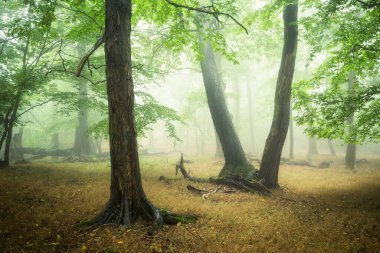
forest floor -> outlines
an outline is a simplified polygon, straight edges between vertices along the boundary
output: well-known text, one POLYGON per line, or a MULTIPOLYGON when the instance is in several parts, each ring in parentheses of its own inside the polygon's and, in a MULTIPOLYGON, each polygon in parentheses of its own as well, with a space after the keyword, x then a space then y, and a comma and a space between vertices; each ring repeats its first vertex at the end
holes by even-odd
MULTIPOLYGON (((195 214, 201 216, 196 223, 165 227, 153 236, 148 236, 149 227, 141 221, 132 228, 105 226, 91 230, 80 230, 76 226, 79 222, 91 219, 103 208, 109 196, 110 163, 55 163, 47 161, 0 170, 0 252, 185 252, 380 252, 380 159, 368 159, 369 164, 359 164, 355 172, 344 169, 342 159, 337 159, 331 168, 319 169, 300 166, 282 165, 280 169, 280 184, 282 188, 273 192, 272 196, 268 197, 245 193, 227 193, 217 192, 203 198, 188 191, 186 187, 189 182, 174 174, 176 158, 156 157, 142 157, 141 162, 144 188, 149 198, 156 206, 168 209, 174 212, 195 214), (160 175, 179 180, 171 180, 169 184, 158 180, 160 175)), ((217 175, 223 164, 209 159, 197 159, 192 164, 184 164, 194 177, 207 177, 217 175)), ((191 184, 196 187, 209 189, 216 188, 212 184, 191 184)))

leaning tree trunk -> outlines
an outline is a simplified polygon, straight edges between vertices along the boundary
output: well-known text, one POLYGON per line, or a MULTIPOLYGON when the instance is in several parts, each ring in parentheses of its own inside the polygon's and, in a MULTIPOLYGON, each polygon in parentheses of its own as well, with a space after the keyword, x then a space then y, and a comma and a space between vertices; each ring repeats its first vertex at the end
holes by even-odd
MULTIPOLYGON (((222 58, 221 53, 215 53, 215 63, 220 82, 221 82, 222 89, 223 95, 224 93, 226 88, 226 84, 223 80, 222 71, 222 58)), ((216 144, 216 148, 215 157, 218 158, 223 158, 224 156, 223 151, 220 140, 216 131, 215 126, 214 128, 215 138, 216 144)))
POLYGON ((265 146, 260 167, 260 176, 263 180, 265 185, 272 188, 278 187, 278 174, 281 155, 282 150, 287 133, 289 123, 291 88, 294 70, 297 48, 298 27, 297 23, 298 7, 298 1, 297 3, 288 5, 284 7, 283 17, 284 25, 284 43, 279 73, 276 87, 274 113, 271 128, 265 146))
POLYGON ((107 88, 109 115, 110 150, 111 160, 111 189, 110 198, 104 210, 98 217, 96 221, 97 224, 115 223, 130 226, 136 221, 138 217, 142 217, 155 221, 158 225, 162 225, 162 219, 158 211, 148 200, 143 190, 142 186, 139 163, 136 132, 134 116, 134 90, 132 77, 131 58, 131 47, 130 36, 131 30, 132 0, 106 0, 105 35, 105 51, 107 71, 107 88))
POLYGON ((290 111, 289 128, 289 159, 294 159, 294 142, 293 123, 292 114, 292 110, 290 107, 290 111))
MULTIPOLYGON (((356 154, 356 144, 353 142, 347 144, 346 155, 345 164, 346 162, 346 167, 352 170, 356 169, 355 168, 356 154)), ((350 71, 348 79, 348 95, 352 95, 354 92, 355 77, 355 73, 354 71, 350 71)), ((354 113, 353 113, 347 118, 348 130, 349 135, 353 135, 352 134, 354 130, 354 113)))
POLYGON ((253 168, 249 163, 246 157, 235 129, 226 104, 220 80, 215 63, 214 54, 211 44, 207 41, 199 34, 199 43, 201 54, 202 54, 201 67, 203 78, 209 109, 211 114, 215 129, 218 135, 222 148, 225 160, 225 164, 219 174, 220 177, 235 175, 245 178, 251 178, 253 175, 253 168))

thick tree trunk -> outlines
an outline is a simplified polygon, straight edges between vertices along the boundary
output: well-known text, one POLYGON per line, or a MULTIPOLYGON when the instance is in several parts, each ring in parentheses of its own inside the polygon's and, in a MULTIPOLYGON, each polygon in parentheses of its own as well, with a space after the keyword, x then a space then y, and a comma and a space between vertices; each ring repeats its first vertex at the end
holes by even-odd
MULTIPOLYGON (((347 143, 346 155, 345 164, 346 162, 346 167, 352 170, 356 169, 355 168, 356 154, 356 144, 354 143, 349 143, 348 145, 347 143)), ((348 78, 348 94, 351 95, 354 93, 355 77, 356 75, 354 71, 350 71, 348 78)), ((347 118, 348 130, 349 135, 353 134, 354 128, 354 113, 353 113, 347 118)))
POLYGON ((214 58, 214 53, 211 44, 199 36, 199 44, 202 55, 201 66, 204 84, 206 92, 208 103, 214 126, 220 140, 225 160, 225 164, 220 172, 219 176, 224 177, 224 176, 235 175, 245 178, 249 178, 253 176, 253 168, 248 162, 233 124, 225 100, 219 75, 216 66, 214 58))
POLYGON ((255 148, 254 139, 253 118, 253 107, 252 98, 251 85, 249 79, 247 79, 246 84, 246 89, 248 105, 248 114, 249 123, 248 128, 249 126, 250 139, 250 143, 251 151, 254 155, 255 148))
POLYGON ((331 140, 328 140, 328 143, 330 151, 332 156, 336 156, 336 154, 334 148, 334 147, 331 140))
POLYGON ((274 115, 273 116, 272 125, 265 146, 260 167, 260 175, 263 180, 265 185, 272 188, 278 187, 278 174, 281 155, 282 150, 287 133, 289 122, 290 107, 291 87, 294 71, 297 48, 298 27, 297 23, 298 7, 298 1, 297 3, 285 6, 283 14, 284 26, 284 44, 281 61, 281 64, 277 81, 275 97, 274 115))
POLYGON ((294 159, 294 139, 293 126, 292 113, 292 109, 290 108, 289 131, 289 159, 294 159))
POLYGON ((104 210, 98 217, 96 221, 97 224, 115 223, 130 226, 141 216, 154 221, 160 226, 162 223, 162 218, 156 208, 150 203, 146 197, 142 187, 139 163, 137 143, 137 137, 134 116, 134 90, 132 77, 131 58, 131 47, 130 36, 131 30, 132 0, 106 0, 105 37, 105 51, 107 70, 107 87, 109 114, 109 123, 111 166, 111 191, 110 198, 104 210))

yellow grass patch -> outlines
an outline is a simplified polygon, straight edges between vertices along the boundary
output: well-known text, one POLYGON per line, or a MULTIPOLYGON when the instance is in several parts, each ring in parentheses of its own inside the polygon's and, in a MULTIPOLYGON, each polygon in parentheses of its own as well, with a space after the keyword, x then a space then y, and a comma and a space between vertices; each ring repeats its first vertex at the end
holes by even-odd
MULTIPOLYGON (((330 168, 325 170, 283 165, 280 170, 280 184, 284 189, 274 191, 272 197, 265 197, 244 193, 235 193, 231 194, 217 193, 212 194, 205 199, 191 193, 186 188, 188 182, 174 175, 175 158, 149 158, 141 160, 144 188, 148 196, 156 206, 165 208, 177 213, 192 213, 202 216, 196 223, 188 225, 181 224, 165 227, 152 237, 147 236, 148 226, 142 221, 132 228, 104 226, 94 230, 81 231, 74 227, 81 221, 93 218, 104 206, 109 194, 109 163, 94 164, 90 163, 61 164, 49 163, 20 166, 10 169, 0 170, 0 252, 380 252, 380 174, 379 161, 372 158, 370 165, 360 165, 354 173, 344 169, 339 160, 330 168), (157 181, 160 175, 177 180, 170 180, 170 185, 157 181)), ((201 159, 185 165, 194 177, 207 177, 217 175, 222 166, 213 160, 201 159)), ((191 184, 199 188, 212 189, 216 187, 208 184, 191 184)))

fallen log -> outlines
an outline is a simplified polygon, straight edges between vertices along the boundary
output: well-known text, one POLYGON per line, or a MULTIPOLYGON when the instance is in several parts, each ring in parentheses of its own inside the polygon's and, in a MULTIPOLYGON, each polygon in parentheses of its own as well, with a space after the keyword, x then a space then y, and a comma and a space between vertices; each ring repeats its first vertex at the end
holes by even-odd
POLYGON ((249 181, 237 176, 219 177, 215 178, 213 177, 206 179, 193 177, 189 175, 184 166, 183 159, 183 154, 181 154, 181 158, 176 165, 176 176, 180 170, 184 178, 190 181, 200 183, 210 183, 220 185, 224 185, 229 186, 242 191, 260 194, 261 195, 267 196, 271 194, 271 192, 269 189, 259 182, 252 180, 249 181))

